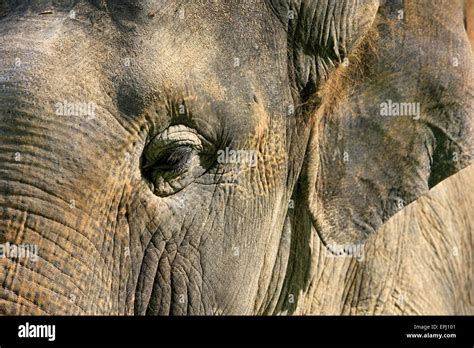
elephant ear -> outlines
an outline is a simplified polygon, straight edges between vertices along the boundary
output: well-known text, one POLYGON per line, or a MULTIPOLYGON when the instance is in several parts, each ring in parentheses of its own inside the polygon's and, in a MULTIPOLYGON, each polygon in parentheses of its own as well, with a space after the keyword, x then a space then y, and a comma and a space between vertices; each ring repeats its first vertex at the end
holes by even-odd
POLYGON ((310 96, 321 82, 326 79, 338 64, 343 62, 350 52, 361 40, 371 26, 376 14, 379 3, 377 0, 269 0, 271 7, 285 27, 288 33, 290 67, 290 72, 295 89, 301 92, 303 98, 310 96))
POLYGON ((290 1, 285 9, 280 1, 280 12, 295 11, 294 23, 289 25, 289 37, 299 41, 293 59, 296 82, 304 105, 313 105, 311 133, 299 187, 303 193, 312 222, 324 244, 337 247, 362 243, 392 216, 441 181, 469 164, 473 153, 473 57, 463 24, 462 6, 456 0, 433 4, 430 0, 413 1, 403 6, 396 1, 381 3, 374 23, 372 1, 327 1, 290 1), (309 83, 317 92, 312 103, 305 103, 309 83), (349 64, 339 64, 346 57, 349 64), (348 31, 339 29, 353 27, 348 31))

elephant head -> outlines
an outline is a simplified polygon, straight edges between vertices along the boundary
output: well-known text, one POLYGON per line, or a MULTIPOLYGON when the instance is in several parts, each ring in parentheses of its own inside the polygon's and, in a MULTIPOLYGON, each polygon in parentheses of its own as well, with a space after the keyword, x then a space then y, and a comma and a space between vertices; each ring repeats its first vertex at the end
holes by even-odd
POLYGON ((413 2, 400 9, 397 2, 370 0, 328 0, 208 1, 176 2, 133 0, 90 0, 34 1, 0 0, 0 236, 8 246, 37 245, 37 260, 10 257, 0 261, 0 313, 7 314, 272 314, 286 310, 289 284, 302 280, 310 269, 309 234, 317 235, 328 248, 362 243, 400 209, 467 164, 471 159, 472 58, 462 21, 456 24, 463 8, 447 1, 437 8, 428 1, 413 2), (451 64, 456 54, 459 65, 451 64), (450 52, 439 51, 440 44, 450 52))

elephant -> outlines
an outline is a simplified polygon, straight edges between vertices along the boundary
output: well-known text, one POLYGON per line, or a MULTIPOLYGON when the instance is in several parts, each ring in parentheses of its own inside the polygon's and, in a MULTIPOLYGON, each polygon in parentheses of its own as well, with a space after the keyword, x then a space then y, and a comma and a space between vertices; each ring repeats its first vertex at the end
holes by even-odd
POLYGON ((374 235, 368 239, 361 254, 362 262, 353 262, 348 258, 340 258, 328 256, 320 240, 313 237, 312 246, 316 253, 312 257, 316 269, 311 272, 305 284, 302 297, 293 313, 301 315, 337 313, 347 315, 420 315, 428 313, 435 315, 470 315, 474 310, 472 299, 474 289, 472 263, 473 255, 472 240, 474 228, 471 217, 474 206, 474 165, 467 168, 445 180, 431 191, 396 214, 374 235), (328 287, 334 291, 327 291, 328 287))
POLYGON ((0 313, 4 315, 237 315, 344 314, 473 314, 472 244, 473 170, 474 60, 466 29, 467 7, 459 0, 195 0, 191 1, 123 0, 0 0, 0 241, 4 254, 0 261, 0 313))

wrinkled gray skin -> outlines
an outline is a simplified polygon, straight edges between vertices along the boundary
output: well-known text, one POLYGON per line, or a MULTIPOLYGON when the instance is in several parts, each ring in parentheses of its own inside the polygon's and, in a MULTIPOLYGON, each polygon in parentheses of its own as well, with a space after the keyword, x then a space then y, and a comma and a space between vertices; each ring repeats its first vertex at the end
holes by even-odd
MULTIPOLYGON (((39 261, 0 259, 0 314, 257 314, 294 313, 319 264, 309 241, 311 237, 330 247, 365 243, 397 211, 469 163, 472 152, 472 56, 463 24, 461 1, 406 1, 402 19, 397 18, 400 8, 397 1, 355 0, 183 1, 122 0, 106 1, 40 1, 0 0, 0 229, 2 242, 37 244, 39 261), (394 102, 420 102, 421 116, 380 117, 380 104, 390 99, 394 102), (58 115, 57 102, 92 102, 97 108, 88 117, 58 115), (218 160, 218 151, 224 149, 256 151, 256 164, 218 160)), ((346 313, 364 303, 358 283, 353 283, 344 295, 352 301, 327 308, 316 299, 309 306, 313 312, 346 313)), ((355 271, 362 277, 367 270, 353 261, 337 276, 350 279, 355 271)), ((445 312, 463 312, 462 295, 453 306, 439 308, 445 312)), ((458 279, 460 292, 470 292, 466 279, 458 279)), ((324 289, 329 294, 339 289, 335 279, 324 289)), ((470 267, 469 259, 454 267, 470 267)))

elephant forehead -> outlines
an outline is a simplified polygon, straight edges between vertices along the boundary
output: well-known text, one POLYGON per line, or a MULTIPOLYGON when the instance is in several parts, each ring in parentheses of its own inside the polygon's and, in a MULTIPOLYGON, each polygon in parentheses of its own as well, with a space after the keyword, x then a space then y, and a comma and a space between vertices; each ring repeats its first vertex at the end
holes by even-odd
POLYGON ((218 75, 215 70, 216 64, 219 59, 219 51, 212 43, 212 39, 210 36, 204 39, 197 36, 188 36, 182 44, 174 36, 169 34, 167 30, 160 30, 153 36, 151 49, 143 58, 144 61, 148 61, 158 78, 156 80, 163 88, 170 89, 181 89, 199 87, 201 93, 206 92, 217 100, 224 100, 227 96, 227 90, 220 80, 218 75))
POLYGON ((255 133, 256 129, 262 132, 262 125, 266 125, 269 115, 283 115, 289 102, 286 90, 278 87, 287 78, 286 65, 282 63, 284 59, 284 41, 275 43, 275 39, 253 38, 220 28, 216 28, 215 24, 205 26, 203 23, 193 21, 178 30, 170 30, 170 26, 161 24, 154 27, 150 35, 143 35, 141 39, 145 38, 141 47, 138 64, 141 68, 140 81, 146 81, 147 89, 161 91, 161 98, 173 96, 176 101, 183 99, 197 117, 210 119, 217 118, 231 128, 233 124, 240 129, 255 133), (279 50, 274 50, 272 46, 278 46, 279 50), (277 57, 280 51, 283 57, 277 57))
MULTIPOLYGON (((145 30, 138 36, 138 40, 145 40, 145 45, 150 48, 144 59, 154 57, 161 71, 167 73, 166 77, 167 81, 176 80, 182 80, 190 76, 194 78, 202 78, 211 81, 218 79, 234 85, 239 83, 238 77, 244 77, 248 79, 248 75, 252 72, 260 75, 265 68, 262 60, 277 60, 279 54, 286 58, 286 47, 275 43, 275 36, 266 29, 272 27, 269 22, 272 17, 263 9, 259 12, 255 9, 250 13, 246 13, 243 6, 239 7, 239 16, 232 18, 228 17, 224 6, 216 6, 209 9, 189 5, 181 7, 173 12, 164 14, 156 21, 152 20, 145 25, 138 26, 145 30)), ((266 78, 277 75, 273 68, 266 78)), ((245 86, 238 85, 240 88, 245 90, 245 86)), ((220 95, 225 91, 221 88, 220 95)))

